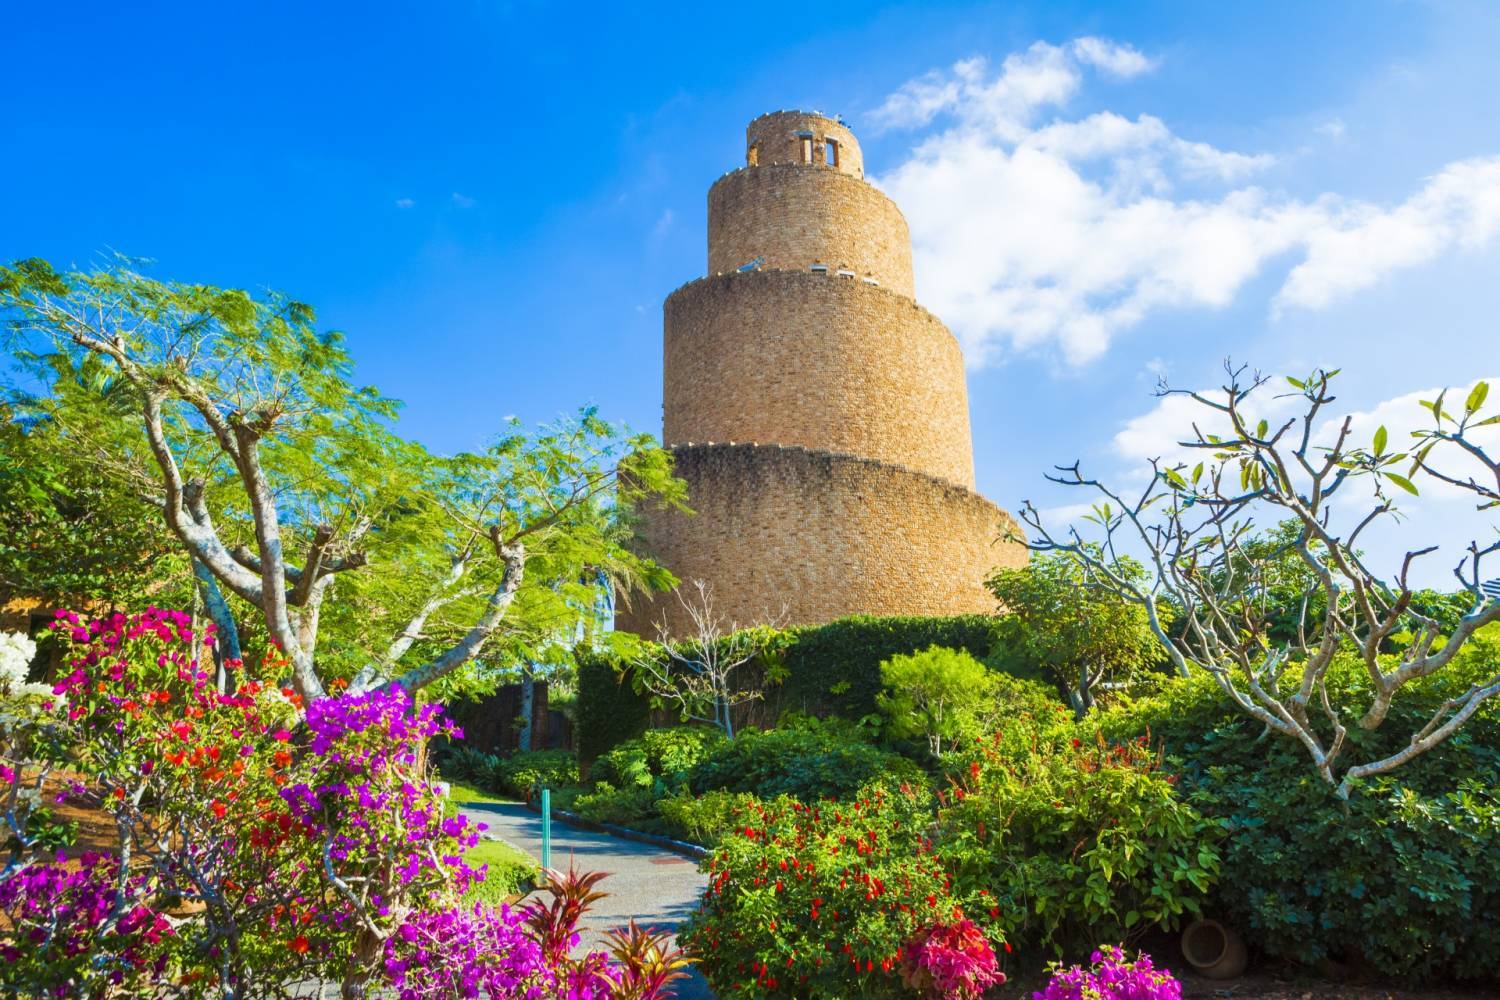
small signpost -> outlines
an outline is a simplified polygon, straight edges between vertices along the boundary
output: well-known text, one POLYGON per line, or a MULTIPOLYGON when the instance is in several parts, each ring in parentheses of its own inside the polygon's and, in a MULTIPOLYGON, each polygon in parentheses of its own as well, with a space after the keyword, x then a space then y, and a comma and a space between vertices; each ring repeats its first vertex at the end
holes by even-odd
POLYGON ((550 790, 544 787, 541 791, 542 842, 541 851, 541 864, 544 869, 551 869, 551 813, 550 790))

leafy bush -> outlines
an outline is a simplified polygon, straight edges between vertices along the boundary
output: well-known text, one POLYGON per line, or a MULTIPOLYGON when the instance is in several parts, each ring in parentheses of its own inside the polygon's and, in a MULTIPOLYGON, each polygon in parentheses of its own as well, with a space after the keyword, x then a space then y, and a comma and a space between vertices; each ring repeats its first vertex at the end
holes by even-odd
POLYGON ((647 731, 637 738, 624 742, 599 758, 591 769, 591 777, 619 786, 651 787, 664 779, 669 786, 675 784, 672 779, 685 775, 691 768, 721 748, 726 740, 719 730, 701 726, 685 726, 647 731))
POLYGON ((598 782, 593 790, 579 794, 573 801, 571 808, 580 815, 596 822, 610 823, 653 832, 658 825, 655 805, 656 797, 653 788, 634 785, 623 788, 616 788, 606 782, 598 782))
MULTIPOLYGON (((1421 978, 1446 977, 1494 980, 1500 959, 1500 801, 1500 710, 1489 706, 1440 747, 1413 760, 1393 775, 1359 783, 1346 803, 1307 769, 1304 749, 1288 740, 1261 737, 1261 728, 1232 709, 1209 678, 1173 682, 1157 696, 1104 714, 1100 724, 1116 735, 1151 732, 1162 739, 1196 804, 1228 825, 1223 864, 1235 875, 1216 886, 1210 906, 1237 924, 1251 942, 1268 953, 1310 963, 1327 957, 1367 963, 1386 975, 1421 978)), ((1392 710, 1392 724, 1373 734, 1351 725, 1348 737, 1365 753, 1397 748, 1401 734, 1419 727, 1443 701, 1494 670, 1496 630, 1492 628, 1441 675, 1419 682, 1392 710)), ((1329 674, 1336 704, 1358 681, 1359 664, 1341 661, 1329 674)))
POLYGON ((441 767, 443 774, 449 779, 469 782, 482 788, 494 789, 498 787, 499 775, 505 760, 499 756, 472 748, 460 746, 449 750, 443 757, 441 767))
POLYGON ((1143 743, 1084 742, 1068 726, 1018 726, 978 744, 942 799, 939 842, 962 899, 992 937, 1003 933, 1062 953, 1064 949, 1135 937, 1154 926, 1173 927, 1184 913, 1196 913, 1218 873, 1220 824, 1202 816, 1176 793, 1174 776, 1163 773, 1157 758, 1143 743))
POLYGON ((727 835, 707 863, 709 881, 700 910, 687 923, 682 940, 700 956, 700 967, 720 997, 873 998, 911 995, 901 979, 901 954, 925 928, 964 920, 941 863, 924 841, 930 797, 923 789, 889 793, 877 785, 847 802, 759 804, 739 812, 740 829, 727 835))
POLYGON ((578 760, 571 751, 559 750, 521 751, 503 760, 495 772, 493 778, 496 789, 529 801, 542 787, 553 788, 576 785, 579 781, 578 760))
POLYGON ((575 728, 578 757, 586 765, 620 744, 645 732, 649 724, 650 710, 648 697, 635 692, 629 682, 622 680, 618 670, 619 662, 611 652, 580 647, 573 652, 578 665, 575 728))
POLYGON ((766 799, 785 794, 808 804, 819 799, 846 796, 871 781, 881 778, 925 785, 928 779, 919 767, 907 759, 878 748, 863 740, 854 726, 844 721, 797 718, 772 731, 747 730, 689 771, 688 786, 697 794, 715 790, 749 792, 766 799))
POLYGON ((835 715, 856 721, 877 712, 876 698, 881 689, 880 664, 894 656, 909 654, 935 645, 965 652, 983 660, 995 645, 1000 618, 986 614, 949 617, 891 616, 850 616, 823 625, 793 628, 793 641, 783 654, 787 676, 777 695, 781 709, 820 715, 835 715))
MULTIPOLYGON (((738 817, 745 812, 755 810, 762 806, 762 801, 752 793, 717 790, 694 796, 685 791, 681 794, 657 800, 655 805, 666 831, 676 838, 705 847, 716 847, 728 832, 736 827, 738 817)), ((775 800, 775 808, 785 809, 792 799, 775 800)))
POLYGON ((932 646, 920 652, 895 656, 880 665, 884 690, 877 696, 877 704, 885 717, 884 732, 895 738, 925 738, 934 757, 941 755, 945 740, 950 746, 961 736, 978 734, 996 709, 997 679, 981 662, 964 652, 932 646))

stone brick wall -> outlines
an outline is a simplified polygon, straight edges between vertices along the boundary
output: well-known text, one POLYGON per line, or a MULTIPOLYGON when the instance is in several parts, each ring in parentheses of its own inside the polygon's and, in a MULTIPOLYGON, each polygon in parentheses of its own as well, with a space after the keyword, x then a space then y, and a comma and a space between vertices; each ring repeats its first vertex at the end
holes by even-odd
MULTIPOLYGON (((671 447, 695 514, 642 509, 640 546, 683 580, 703 579, 712 588, 717 611, 745 626, 781 615, 794 624, 818 623, 853 614, 950 615, 994 611, 983 581, 997 568, 1025 564, 1027 549, 1008 538, 1015 522, 975 491, 964 362, 952 334, 912 298, 911 251, 906 221, 893 202, 863 180, 862 155, 849 130, 839 121, 803 112, 776 112, 749 123, 747 167, 722 176, 709 191, 708 277, 684 285, 667 300, 665 312, 664 440, 671 447), (828 141, 837 143, 838 164, 824 160, 828 141), (760 257, 755 270, 737 270, 760 257)), ((651 603, 638 596, 617 612, 617 627, 652 635, 658 614, 679 631, 687 617, 673 596, 651 603)))
POLYGON ((871 277, 884 287, 909 297, 914 293, 909 232, 904 216, 888 197, 864 181, 828 167, 787 165, 749 167, 724 175, 710 188, 708 211, 708 274, 730 273, 759 257, 764 259, 763 268, 806 271, 815 263, 825 264, 831 272, 851 269, 859 279, 871 277))
MULTIPOLYGON (((1027 551, 1018 544, 999 541, 1015 523, 1005 512, 971 490, 897 466, 853 456, 778 445, 700 444, 673 448, 678 472, 687 483, 695 515, 657 510, 643 512, 642 538, 647 547, 683 580, 702 578, 711 582, 716 610, 742 624, 763 621, 785 609, 792 623, 820 623, 850 614, 937 615, 992 612, 996 606, 982 583, 994 569, 1025 564, 1027 551)), ((653 636, 659 619, 680 631, 687 624, 676 600, 668 596, 652 603, 639 599, 618 614, 617 627, 653 636)))
POLYGON ((811 133, 811 163, 826 165, 826 142, 831 139, 837 146, 837 170, 859 178, 863 176, 862 152, 852 132, 840 122, 817 113, 788 110, 768 113, 753 120, 747 127, 747 165, 751 164, 752 156, 750 150, 755 149, 754 162, 760 165, 804 163, 803 137, 798 133, 811 133))
POLYGON ((855 280, 806 272, 765 271, 702 279, 679 288, 665 303, 664 441, 668 444, 702 441, 779 443, 849 453, 904 466, 972 488, 974 481, 965 377, 960 347, 944 325, 909 298, 855 280))

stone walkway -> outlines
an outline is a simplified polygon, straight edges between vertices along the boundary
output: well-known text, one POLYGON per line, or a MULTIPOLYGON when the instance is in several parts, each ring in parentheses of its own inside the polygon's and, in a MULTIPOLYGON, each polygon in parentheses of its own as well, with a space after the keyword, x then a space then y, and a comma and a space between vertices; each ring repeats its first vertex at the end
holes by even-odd
MULTIPOLYGON (((582 929, 583 947, 596 947, 604 931, 623 925, 633 916, 642 925, 675 927, 694 911, 707 880, 695 862, 663 849, 554 821, 552 831, 552 866, 566 871, 570 859, 576 859, 578 869, 609 872, 597 888, 610 893, 589 912, 582 929)), ((487 834, 499 837, 538 859, 541 852, 541 816, 518 803, 473 802, 461 804, 460 809, 471 821, 486 823, 487 834)), ((713 1000, 705 981, 695 973, 690 981, 678 983, 674 994, 680 1000, 713 1000)))

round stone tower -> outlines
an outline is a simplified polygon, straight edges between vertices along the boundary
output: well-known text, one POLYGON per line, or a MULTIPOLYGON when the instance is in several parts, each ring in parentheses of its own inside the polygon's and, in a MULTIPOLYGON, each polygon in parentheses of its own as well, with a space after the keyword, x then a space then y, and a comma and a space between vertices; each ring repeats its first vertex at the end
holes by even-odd
MULTIPOLYGON (((894 202, 865 181, 859 144, 843 122, 817 114, 783 110, 757 118, 748 125, 746 166, 721 177, 708 192, 708 276, 677 289, 665 305, 664 443, 671 449, 695 514, 642 511, 642 546, 683 580, 707 581, 717 610, 743 625, 786 614, 792 624, 817 623, 852 614, 954 614, 994 610, 982 581, 997 567, 1024 564, 1025 547, 1002 539, 1014 522, 975 491, 966 387, 961 350, 946 326, 914 301, 909 232, 894 202)), ((620 610, 619 628, 649 633, 659 620, 678 630, 686 618, 676 600, 660 599, 620 610)))

